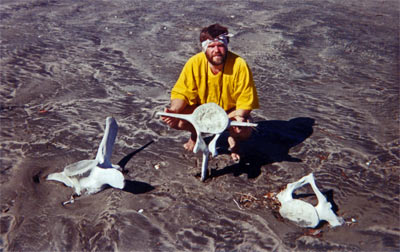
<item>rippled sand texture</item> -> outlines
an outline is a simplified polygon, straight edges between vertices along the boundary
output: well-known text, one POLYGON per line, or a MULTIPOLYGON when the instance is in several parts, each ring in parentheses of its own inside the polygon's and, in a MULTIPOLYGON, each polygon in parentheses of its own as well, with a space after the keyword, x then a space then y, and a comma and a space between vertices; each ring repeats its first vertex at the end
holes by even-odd
MULTIPOLYGON (((179 1, 175 0, 139 1, 3 0, 0 5, 1 65, 0 97, 1 101, 1 248, 6 251, 324 251, 400 251, 399 194, 399 1, 316 1, 179 1), (181 146, 189 135, 167 129, 154 114, 168 104, 169 92, 188 57, 199 51, 198 35, 200 28, 216 22, 226 25, 235 36, 231 40, 230 49, 244 57, 252 68, 262 107, 253 114, 259 125, 252 139, 241 146, 246 157, 241 164, 231 163, 229 155, 221 155, 210 161, 211 177, 203 184, 199 179, 201 156, 185 152, 181 146), (93 158, 103 133, 105 116, 114 116, 120 126, 113 154, 113 163, 152 140, 156 141, 136 154, 127 164, 127 186, 123 191, 110 188, 98 194, 78 198, 75 203, 63 207, 60 203, 69 199, 73 190, 58 183, 44 180, 47 174, 60 171, 67 165, 80 160, 93 158), (316 236, 277 216, 263 196, 269 192, 278 192, 280 188, 313 171, 319 188, 333 199, 339 214, 347 220, 354 218, 356 223, 332 229, 327 225, 320 227, 316 236)), ((297 193, 300 198, 315 202, 309 187, 297 193)))

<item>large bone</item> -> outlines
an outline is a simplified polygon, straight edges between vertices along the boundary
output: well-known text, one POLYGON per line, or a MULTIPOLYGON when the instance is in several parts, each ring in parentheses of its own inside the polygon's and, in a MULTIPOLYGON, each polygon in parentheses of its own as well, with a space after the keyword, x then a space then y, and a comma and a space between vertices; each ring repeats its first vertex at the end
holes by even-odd
POLYGON ((122 168, 118 165, 111 164, 111 158, 113 146, 117 135, 118 127, 115 119, 111 117, 107 117, 106 122, 106 126, 103 137, 97 152, 96 158, 92 160, 82 160, 66 166, 62 172, 54 173, 48 175, 46 180, 54 180, 65 184, 65 185, 74 189, 74 193, 71 197, 71 201, 64 202, 64 204, 71 203, 74 201, 74 195, 81 195, 82 192, 89 194, 97 193, 103 189, 105 185, 109 185, 114 188, 123 189, 125 182, 124 177, 120 170, 122 168))
POLYGON ((207 103, 197 107, 192 114, 182 114, 162 112, 158 112, 157 115, 164 116, 173 117, 185 120, 189 122, 194 126, 197 136, 196 143, 193 150, 196 154, 199 150, 203 152, 202 166, 201 173, 201 180, 204 181, 208 172, 208 168, 209 152, 214 157, 218 155, 216 148, 216 143, 218 139, 224 130, 231 126, 241 126, 254 127, 258 125, 254 123, 233 121, 232 121, 221 107, 214 103, 207 103), (202 139, 201 133, 209 133, 216 134, 208 146, 207 146, 203 138, 202 139))
POLYGON ((332 206, 325 197, 320 191, 316 185, 313 173, 311 173, 308 175, 303 177, 299 180, 295 182, 288 184, 285 189, 278 193, 277 197, 281 204, 279 211, 281 216, 295 222, 300 226, 313 228, 317 226, 321 220, 326 220, 332 227, 341 226, 344 222, 342 218, 335 215, 335 213, 331 210, 332 206), (298 199, 293 199, 292 195, 295 190, 309 183, 310 184, 318 200, 318 203, 316 207, 309 203, 298 199))

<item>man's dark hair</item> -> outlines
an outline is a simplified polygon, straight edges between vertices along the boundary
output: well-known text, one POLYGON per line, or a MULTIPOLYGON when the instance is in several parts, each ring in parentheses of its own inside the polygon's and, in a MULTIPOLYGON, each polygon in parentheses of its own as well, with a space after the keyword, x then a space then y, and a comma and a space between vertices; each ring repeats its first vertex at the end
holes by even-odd
MULTIPOLYGON (((228 29, 227 28, 216 23, 216 24, 211 25, 203 28, 200 34, 200 43, 208 39, 212 40, 216 38, 220 35, 223 34, 228 33, 228 29)), ((227 39, 229 43, 229 36, 227 39)))

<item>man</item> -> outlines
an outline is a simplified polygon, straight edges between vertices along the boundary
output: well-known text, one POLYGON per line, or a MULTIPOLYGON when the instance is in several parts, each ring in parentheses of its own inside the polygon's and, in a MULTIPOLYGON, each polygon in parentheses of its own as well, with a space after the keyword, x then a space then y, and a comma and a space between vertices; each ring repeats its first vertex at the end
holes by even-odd
MULTIPOLYGON (((203 28, 200 34, 200 40, 203 51, 195 55, 190 58, 185 65, 176 83, 171 92, 171 102, 170 107, 165 109, 165 112, 190 114, 198 106, 205 103, 213 102, 219 105, 227 112, 228 116, 231 120, 244 121, 249 121, 251 111, 259 107, 257 92, 253 80, 252 73, 244 59, 233 53, 228 50, 229 36, 227 28, 216 24, 203 28)), ((238 142, 249 138, 251 134, 251 127, 230 127, 228 140, 231 153, 232 159, 236 161, 240 159, 238 142)), ((194 147, 196 139, 196 133, 192 125, 187 121, 175 118, 163 116, 162 120, 173 129, 184 130, 191 132, 191 136, 187 143, 183 144, 185 149, 192 151, 194 147)))

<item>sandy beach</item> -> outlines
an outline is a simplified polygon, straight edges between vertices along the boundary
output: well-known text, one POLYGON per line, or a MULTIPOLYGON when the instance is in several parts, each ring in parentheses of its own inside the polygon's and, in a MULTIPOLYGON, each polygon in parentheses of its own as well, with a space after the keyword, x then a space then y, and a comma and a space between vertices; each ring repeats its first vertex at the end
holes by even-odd
MULTIPOLYGON (((179 1, 175 0, 141 1, 3 0, 0 4, 0 48, 1 52, 0 119, 1 132, 0 159, 0 239, 0 251, 400 251, 399 136, 399 1, 340 1, 295 0, 281 1, 179 1), (219 145, 221 154, 209 161, 210 175, 205 182, 200 181, 201 153, 186 152, 182 146, 190 135, 169 129, 155 114, 169 105, 170 91, 187 59, 201 50, 198 38, 200 29, 215 22, 227 26, 233 35, 228 48, 243 57, 252 70, 260 101, 260 109, 253 111, 254 121, 258 123, 251 138, 241 145, 242 163, 232 162, 226 147, 226 138, 221 138, 219 145), (68 165, 81 160, 94 158, 104 132, 105 122, 107 116, 115 117, 119 127, 112 158, 114 164, 146 144, 151 143, 135 154, 125 167, 126 186, 123 190, 108 188, 96 194, 79 196, 73 204, 62 205, 74 191, 60 183, 45 180, 48 174, 61 171, 68 165), (325 222, 315 229, 302 228, 280 216, 265 195, 278 192, 287 184, 313 172, 319 189, 332 200, 337 215, 347 220, 344 225, 333 229, 325 222)), ((295 191, 300 199, 316 204, 316 200, 308 186, 295 191)))

